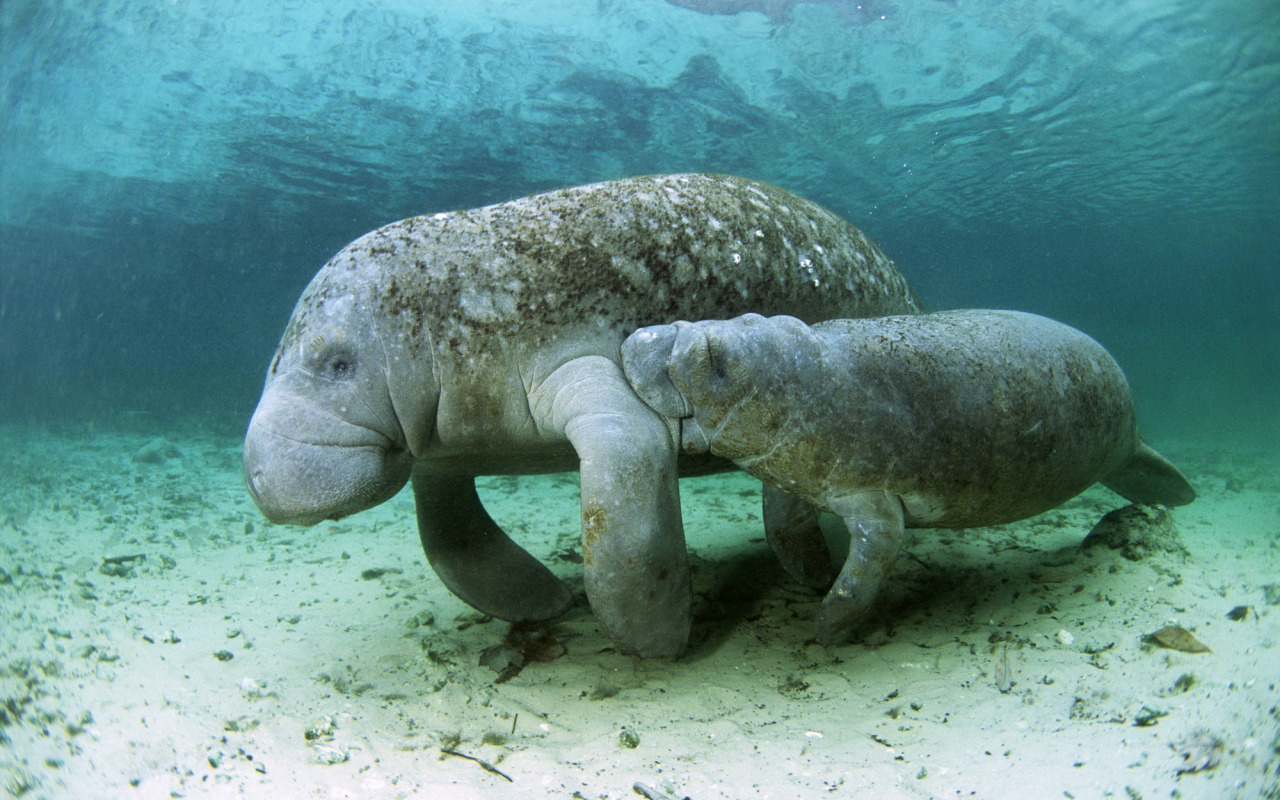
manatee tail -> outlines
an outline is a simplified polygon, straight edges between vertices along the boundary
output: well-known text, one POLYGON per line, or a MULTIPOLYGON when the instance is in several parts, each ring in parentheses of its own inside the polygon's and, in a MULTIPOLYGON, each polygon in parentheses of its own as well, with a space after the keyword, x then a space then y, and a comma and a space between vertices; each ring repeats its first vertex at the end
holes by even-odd
POLYGON ((1170 462, 1139 439, 1138 445, 1128 461, 1102 479, 1103 485, 1134 503, 1152 504, 1156 503, 1168 506, 1178 506, 1191 503, 1196 497, 1195 491, 1180 471, 1170 462))

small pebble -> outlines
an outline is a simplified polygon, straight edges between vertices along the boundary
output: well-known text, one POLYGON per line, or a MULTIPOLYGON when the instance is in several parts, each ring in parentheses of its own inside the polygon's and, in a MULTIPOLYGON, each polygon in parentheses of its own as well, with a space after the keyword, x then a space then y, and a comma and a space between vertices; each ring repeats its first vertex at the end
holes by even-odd
POLYGON ((347 762, 350 758, 349 754, 345 749, 323 748, 318 747, 316 750, 316 763, 324 765, 333 765, 347 762))
POLYGON ((257 700, 277 697, 276 693, 269 690, 265 681, 249 677, 245 677, 240 684, 240 688, 246 699, 257 700))
POLYGON ((335 734, 336 728, 336 723, 332 716, 324 715, 315 720, 307 726, 304 732, 304 738, 308 741, 315 741, 321 739, 332 739, 335 734))

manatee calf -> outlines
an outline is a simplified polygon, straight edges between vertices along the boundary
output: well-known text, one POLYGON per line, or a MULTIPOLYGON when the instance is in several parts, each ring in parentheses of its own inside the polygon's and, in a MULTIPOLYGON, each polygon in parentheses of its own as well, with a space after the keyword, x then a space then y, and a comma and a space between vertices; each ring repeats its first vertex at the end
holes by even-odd
MULTIPOLYGON (((570 594, 551 572, 507 537, 481 506, 473 481, 477 475, 580 471, 583 557, 587 594, 602 627, 622 650, 649 656, 674 655, 687 644, 691 594, 678 495, 678 454, 668 423, 638 398, 622 374, 618 351, 624 338, 640 326, 675 320, 727 317, 750 311, 791 314, 808 320, 917 311, 909 286, 888 259, 853 226, 809 201, 774 187, 740 178, 692 174, 627 179, 555 191, 478 209, 416 217, 388 225, 353 241, 320 270, 300 298, 269 367, 263 395, 248 427, 242 460, 248 485, 260 509, 272 521, 306 525, 351 514, 386 500, 412 478, 420 535, 428 560, 450 590, 482 612, 510 621, 549 619, 569 607, 570 594)), ((684 458, 686 472, 708 461, 684 458)))
POLYGON ((1040 316, 1006 311, 973 310, 873 319, 833 320, 810 327, 794 317, 750 314, 727 321, 682 322, 640 329, 623 346, 623 371, 639 395, 664 417, 680 420, 679 441, 684 453, 710 453, 729 459, 765 483, 765 523, 770 542, 789 573, 812 586, 831 586, 819 615, 819 639, 827 644, 841 641, 868 610, 896 555, 905 527, 976 527, 1018 520, 1052 509, 1099 481, 1132 502, 1180 505, 1193 501, 1195 492, 1176 468, 1139 439, 1129 387, 1120 368, 1101 345, 1075 329, 1040 316), (842 516, 852 539, 847 559, 832 583, 833 571, 813 507, 842 516))

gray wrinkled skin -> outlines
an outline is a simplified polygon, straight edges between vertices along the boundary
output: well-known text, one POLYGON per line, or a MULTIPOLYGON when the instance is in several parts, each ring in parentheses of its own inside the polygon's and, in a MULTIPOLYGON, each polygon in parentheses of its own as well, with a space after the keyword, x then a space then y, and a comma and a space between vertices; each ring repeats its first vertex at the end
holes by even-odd
POLYGON ((623 346, 624 371, 642 398, 662 414, 680 419, 680 444, 687 453, 709 452, 728 459, 767 483, 765 515, 770 541, 790 573, 812 585, 830 585, 833 573, 812 506, 843 516, 852 536, 850 553, 827 598, 819 623, 820 639, 836 643, 866 612, 895 555, 903 527, 971 527, 1011 522, 1052 509, 1100 480, 1133 502, 1179 505, 1195 498, 1183 475, 1139 439, 1131 396, 1122 370, 1098 343, 1068 326, 1032 314, 977 310, 805 324, 789 316, 766 318, 753 314, 726 321, 683 322, 639 330, 623 346))
POLYGON ((511 621, 549 619, 569 607, 571 595, 552 573, 506 536, 483 509, 473 487, 476 475, 538 473, 578 469, 581 475, 583 555, 587 594, 604 629, 624 651, 653 656, 676 655, 687 642, 691 599, 676 477, 708 459, 678 459, 671 423, 640 400, 622 375, 618 349, 628 333, 643 325, 760 311, 809 319, 917 312, 912 292, 889 260, 854 227, 818 206, 774 187, 738 178, 691 174, 628 179, 561 190, 478 209, 417 217, 390 224, 352 242, 323 267, 303 293, 269 369, 264 392, 246 435, 243 461, 247 482, 261 510, 272 521, 306 525, 355 513, 391 497, 412 476, 420 533, 428 559, 448 588, 481 611, 511 621))

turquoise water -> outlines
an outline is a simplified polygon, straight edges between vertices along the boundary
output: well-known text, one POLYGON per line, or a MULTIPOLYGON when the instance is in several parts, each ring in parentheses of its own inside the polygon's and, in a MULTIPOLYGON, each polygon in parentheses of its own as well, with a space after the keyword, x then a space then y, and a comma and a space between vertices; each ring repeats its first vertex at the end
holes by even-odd
POLYGON ((0 171, 0 414, 15 420, 76 420, 132 413, 203 415, 234 429, 248 419, 273 347, 301 287, 334 250, 372 227, 409 215, 496 202, 547 188, 644 173, 698 169, 765 179, 827 205, 862 228, 886 250, 931 308, 985 306, 1032 310, 1079 326, 1107 345, 1130 374, 1148 437, 1175 436, 1255 442, 1277 437, 1280 337, 1276 244, 1280 217, 1280 7, 1272 2, 866 2, 559 0, 552 2, 295 2, 270 5, 222 0, 168 3, 7 1, 0 8, 0 171))
POLYGON ((545 0, 0 0, 0 709, 0 787, 11 797, 634 797, 756 797, 1280 797, 1278 696, 1280 507, 1280 4, 1274 0, 545 0), (639 660, 620 654, 600 629, 584 595, 577 475, 482 477, 479 491, 494 518, 567 583, 577 602, 549 626, 551 647, 510 682, 496 683, 512 632, 451 596, 423 559, 409 493, 349 518, 304 530, 267 523, 243 485, 239 446, 272 353, 301 290, 331 254, 366 231, 402 217, 495 203, 550 188, 675 170, 731 173, 775 183, 841 213, 883 247, 930 309, 985 307, 1035 311, 1083 329, 1112 351, 1131 380, 1144 437, 1185 471, 1200 499, 1172 513, 1191 560, 1169 553, 1141 563, 1079 542, 1121 499, 1098 486, 1054 511, 1009 526, 912 534, 865 637, 840 648, 819 647, 811 634, 820 596, 784 578, 763 539, 757 483, 740 472, 684 481, 682 497, 695 594, 693 645, 684 658, 639 660), (1185 625, 1213 654, 1154 650, 1148 634, 1185 625))

